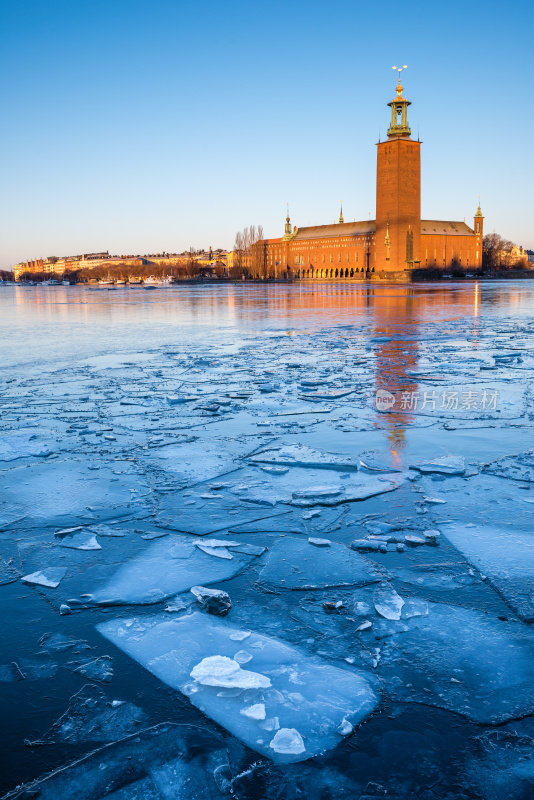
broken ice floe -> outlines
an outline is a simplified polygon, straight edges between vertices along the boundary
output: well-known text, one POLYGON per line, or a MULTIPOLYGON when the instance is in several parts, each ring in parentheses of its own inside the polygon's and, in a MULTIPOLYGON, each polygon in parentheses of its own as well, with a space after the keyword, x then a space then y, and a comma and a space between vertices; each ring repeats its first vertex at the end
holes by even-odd
POLYGON ((267 464, 319 469, 331 469, 341 471, 355 471, 359 468, 357 461, 351 458, 313 449, 304 445, 295 444, 264 451, 248 458, 250 462, 258 464, 267 464))
POLYGON ((330 665, 318 657, 306 655, 276 639, 252 632, 247 638, 247 650, 252 656, 245 671, 234 658, 236 652, 235 637, 241 631, 221 621, 214 622, 199 612, 170 621, 161 617, 122 619, 101 623, 97 627, 102 634, 168 684, 187 695, 193 704, 252 748, 277 761, 297 761, 309 758, 336 746, 341 740, 340 727, 345 719, 354 727, 375 708, 378 701, 371 676, 360 670, 347 671, 330 665), (240 713, 260 703, 265 706, 266 719, 240 713))
POLYGON ((115 518, 134 512, 140 513, 146 509, 145 502, 129 489, 134 479, 137 486, 141 485, 141 477, 129 475, 129 480, 119 479, 105 466, 91 470, 92 461, 70 459, 36 464, 11 470, 4 476, 3 485, 2 504, 24 510, 24 519, 17 523, 19 527, 53 526, 58 527, 115 518))
POLYGON ((284 538, 275 542, 267 557, 265 565, 260 574, 260 579, 266 583, 289 589, 306 589, 348 586, 363 586, 377 581, 381 578, 377 567, 363 556, 350 550, 342 544, 332 542, 328 547, 310 547, 307 540, 294 538, 284 538))
POLYGON ((104 605, 125 604, 144 604, 157 603, 171 596, 187 590, 198 583, 208 584, 227 579, 241 571, 249 562, 251 557, 237 552, 231 560, 215 558, 203 552, 187 537, 173 536, 170 538, 157 540, 140 554, 121 566, 107 582, 82 598, 88 602, 104 605))
POLYGON ((460 456, 442 456, 429 461, 414 464, 410 465, 411 469, 416 470, 424 474, 429 474, 433 473, 445 475, 463 475, 466 469, 465 464, 465 459, 460 456))
POLYGON ((534 646, 528 632, 521 625, 502 621, 480 612, 439 603, 426 603, 427 613, 410 616, 403 613, 400 622, 384 622, 381 631, 381 653, 380 674, 395 697, 407 701, 435 705, 463 715, 477 722, 496 723, 534 713, 534 646), (388 625, 401 627, 392 627, 390 635, 386 635, 388 625))
POLYGON ((65 575, 67 570, 63 567, 50 567, 43 569, 22 577, 22 581, 29 584, 41 586, 49 588, 57 588, 62 579, 65 575))
POLYGON ((498 527, 460 523, 443 524, 443 535, 482 573, 487 576, 494 587, 521 618, 528 622, 534 620, 534 533, 511 525, 507 522, 498 527))

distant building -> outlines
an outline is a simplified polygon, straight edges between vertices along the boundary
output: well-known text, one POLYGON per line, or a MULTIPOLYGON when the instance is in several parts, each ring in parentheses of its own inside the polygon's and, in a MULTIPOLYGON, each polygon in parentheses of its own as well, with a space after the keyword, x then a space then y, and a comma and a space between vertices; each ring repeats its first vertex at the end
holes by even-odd
POLYGON ((291 227, 289 213, 286 219, 285 232, 282 237, 264 240, 263 274, 254 277, 313 279, 365 279, 406 280, 414 270, 421 268, 450 268, 456 266, 472 269, 482 267, 483 216, 479 204, 472 228, 462 221, 421 220, 420 177, 420 141, 412 139, 407 117, 409 102, 402 94, 403 90, 399 77, 396 97, 390 102, 391 120, 386 140, 377 144, 376 219, 345 223, 341 209, 338 223, 308 227, 291 227))

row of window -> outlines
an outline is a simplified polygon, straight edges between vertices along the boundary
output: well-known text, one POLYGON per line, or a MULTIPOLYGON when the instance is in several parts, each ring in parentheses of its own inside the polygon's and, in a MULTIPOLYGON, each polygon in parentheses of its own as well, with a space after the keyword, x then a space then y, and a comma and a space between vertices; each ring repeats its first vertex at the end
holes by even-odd
MULTIPOLYGON (((350 268, 314 269, 314 268, 299 270, 298 273, 298 277, 303 278, 352 278, 365 275, 365 270, 363 266, 361 269, 357 268, 350 268)), ((370 271, 368 267, 367 272, 375 272, 373 267, 370 271)))

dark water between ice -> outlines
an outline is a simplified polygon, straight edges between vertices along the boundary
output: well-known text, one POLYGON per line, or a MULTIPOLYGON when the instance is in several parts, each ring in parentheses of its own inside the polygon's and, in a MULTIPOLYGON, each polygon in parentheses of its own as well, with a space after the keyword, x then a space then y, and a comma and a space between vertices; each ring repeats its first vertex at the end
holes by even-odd
POLYGON ((6 792, 97 750, 94 756, 38 786, 42 797, 69 798, 283 798, 529 798, 533 796, 534 620, 534 459, 533 454, 534 282, 524 281, 408 286, 315 285, 242 285, 113 290, 66 287, 0 287, 0 404, 0 597, 3 627, 0 649, 0 791, 6 792), (150 559, 155 547, 228 535, 230 539, 266 548, 262 556, 249 556, 235 576, 209 577, 225 560, 204 554, 202 582, 228 591, 234 604, 225 622, 282 641, 318 664, 362 675, 377 697, 376 708, 333 746, 329 723, 296 716, 305 744, 325 740, 325 752, 297 763, 274 763, 263 747, 228 733, 236 721, 220 726, 157 676, 149 654, 136 660, 102 635, 95 625, 133 617, 140 637, 146 620, 178 620, 196 609, 191 593, 180 586, 154 602, 143 581, 158 591, 169 579, 168 570, 150 559), (380 536, 387 552, 367 552, 360 557, 378 570, 379 584, 344 579, 350 542, 380 536), (81 526, 101 549, 65 548, 56 530, 81 526), (20 578, 47 568, 65 569, 57 589, 25 584, 20 578), (393 620, 377 611, 377 586, 404 609, 393 620), (309 547, 317 560, 318 586, 302 577, 309 547), (276 472, 280 452, 293 447, 294 463, 276 472), (107 591, 111 604, 83 602, 83 595, 107 591), (164 611, 176 593, 185 602, 183 611, 164 611), (298 554, 289 566, 282 555, 288 541, 298 554), (441 532, 438 548, 423 536, 428 529, 441 532), (374 494, 377 479, 390 482, 391 492, 374 494), (307 537, 329 538, 330 547, 313 547, 307 537), (251 463, 251 453, 267 451, 269 462, 251 463), (322 603, 340 601, 343 607, 328 614, 322 603), (60 605, 68 602, 74 613, 61 616, 60 605), (124 535, 109 537, 110 523, 124 535), (127 575, 139 558, 142 571, 127 575), (377 410, 377 391, 387 405, 377 410), (121 569, 128 579, 116 586, 121 569))

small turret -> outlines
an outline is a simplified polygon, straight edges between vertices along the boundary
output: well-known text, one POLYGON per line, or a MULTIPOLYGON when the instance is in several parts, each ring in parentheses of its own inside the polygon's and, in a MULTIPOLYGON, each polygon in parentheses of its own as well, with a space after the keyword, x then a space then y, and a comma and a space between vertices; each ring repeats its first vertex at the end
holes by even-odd
POLYGON ((285 225, 285 230, 283 239, 286 240, 292 237, 292 233, 290 217, 289 212, 289 207, 287 207, 287 213, 285 225))
POLYGON ((396 137, 409 137, 411 133, 407 118, 407 108, 411 103, 402 95, 403 89, 400 76, 402 71, 408 67, 405 65, 402 67, 393 67, 399 74, 398 83, 396 88, 397 96, 388 104, 391 109, 391 122, 387 134, 389 138, 396 137))
POLYGON ((340 208, 339 224, 345 223, 344 222, 342 207, 342 202, 340 208))
POLYGON ((480 201, 480 197, 479 199, 478 207, 474 217, 474 232, 478 235, 482 235, 483 227, 483 220, 484 218, 481 210, 480 201))

